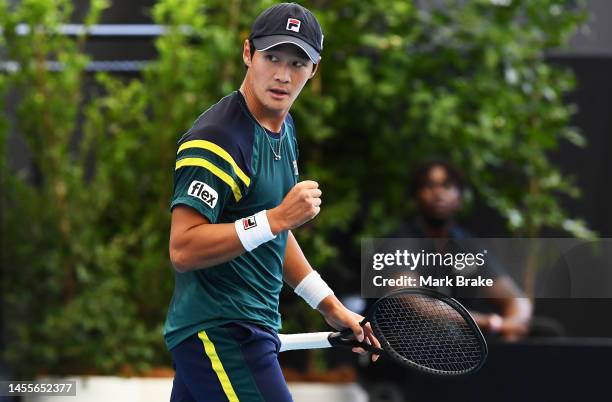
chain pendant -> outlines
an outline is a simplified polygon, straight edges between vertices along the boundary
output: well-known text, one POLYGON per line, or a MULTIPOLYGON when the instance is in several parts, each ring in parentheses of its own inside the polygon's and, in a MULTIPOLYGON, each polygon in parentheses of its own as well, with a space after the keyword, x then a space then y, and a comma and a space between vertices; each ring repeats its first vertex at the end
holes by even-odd
POLYGON ((256 121, 259 126, 261 129, 267 141, 271 151, 272 152, 274 161, 278 161, 281 160, 282 148, 284 137, 286 136, 286 132, 284 129, 280 135, 279 143, 278 148, 278 152, 276 152, 268 136, 266 129, 257 121, 256 121))

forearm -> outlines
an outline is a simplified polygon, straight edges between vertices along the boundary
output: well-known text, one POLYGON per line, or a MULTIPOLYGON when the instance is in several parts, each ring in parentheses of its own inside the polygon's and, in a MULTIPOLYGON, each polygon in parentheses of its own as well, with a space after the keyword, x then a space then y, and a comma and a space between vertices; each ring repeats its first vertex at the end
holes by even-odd
POLYGON ((294 289, 313 269, 307 260, 292 232, 293 231, 288 231, 288 235, 284 261, 283 270, 283 276, 286 283, 294 289))
MULTIPOLYGON (((300 225, 316 216, 320 209, 320 191, 316 182, 306 181, 297 184, 285 197, 280 205, 267 211, 261 211, 253 216, 259 224, 243 228, 233 223, 223 224, 211 224, 207 219, 192 208, 180 205, 173 209, 170 239, 170 258, 177 271, 182 272, 211 267, 235 258, 247 250, 251 250, 272 239, 279 233, 300 225)), ((288 269, 288 283, 294 287, 312 270, 291 234, 286 258, 293 269, 288 269)))
POLYGON ((517 322, 517 323, 528 324, 531 319, 532 313, 532 305, 529 299, 525 297, 514 297, 516 298, 507 299, 503 308, 503 318, 506 320, 511 320, 517 322))
POLYGON ((522 292, 509 276, 502 276, 497 279, 492 290, 493 292, 492 296, 497 299, 500 305, 501 314, 504 320, 510 320, 517 323, 526 324, 529 322, 532 314, 532 306, 531 302, 522 292))
MULTIPOLYGON (((349 328, 353 331, 357 340, 361 342, 365 339, 376 347, 380 347, 380 343, 373 334, 369 323, 362 328, 360 324, 364 317, 347 309, 338 299, 320 277, 312 277, 316 274, 308 262, 291 231, 289 230, 283 270, 284 280, 294 289, 299 286, 304 286, 301 294, 296 291, 311 307, 315 307, 321 313, 328 324, 339 331, 349 328)), ((355 353, 366 353, 362 348, 352 348, 355 353)), ((378 355, 374 354, 371 361, 377 361, 378 355)))
MULTIPOLYGON (((272 234, 267 215, 267 211, 262 211, 233 223, 213 224, 205 217, 190 207, 180 205, 173 209, 170 239, 170 257, 176 271, 183 272, 211 267, 232 260, 246 251, 250 251, 275 237, 276 233, 272 234)), ((275 227, 282 230, 283 226, 275 223, 275 227)))
MULTIPOLYGON (((285 254, 285 260, 283 269, 284 279, 294 290, 299 283, 314 270, 307 260, 292 232, 290 230, 288 234, 287 246, 285 254)), ((335 295, 332 294, 327 296, 318 304, 317 309, 324 315, 328 315, 333 309, 343 307, 342 305, 335 295)))
POLYGON ((182 232, 180 236, 171 236, 170 251, 170 258, 176 270, 180 272, 185 272, 198 269, 208 268, 233 259, 245 252, 245 250, 237 234, 234 223, 218 224, 211 224, 205 223, 190 228, 182 232))

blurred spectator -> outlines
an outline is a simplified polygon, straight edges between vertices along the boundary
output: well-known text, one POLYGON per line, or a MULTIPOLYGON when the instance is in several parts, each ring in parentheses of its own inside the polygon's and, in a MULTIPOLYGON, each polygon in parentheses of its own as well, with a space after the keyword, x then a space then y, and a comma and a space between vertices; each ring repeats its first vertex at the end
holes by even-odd
MULTIPOLYGON (((417 213, 414 219, 401 225, 394 237, 415 238, 446 239, 458 240, 450 247, 465 244, 460 241, 471 238, 471 234, 457 223, 456 214, 461 209, 464 197, 465 183, 461 172, 445 161, 437 160, 424 163, 417 167, 411 187, 411 195, 416 201, 417 213)), ((497 264, 493 263, 488 270, 495 278, 493 287, 485 287, 481 293, 467 289, 458 290, 450 289, 451 296, 459 298, 468 308, 484 333, 498 334, 506 340, 514 341, 528 333, 532 315, 532 303, 521 291, 509 275, 497 264)), ((437 251, 452 251, 447 248, 451 243, 434 242, 437 251)))

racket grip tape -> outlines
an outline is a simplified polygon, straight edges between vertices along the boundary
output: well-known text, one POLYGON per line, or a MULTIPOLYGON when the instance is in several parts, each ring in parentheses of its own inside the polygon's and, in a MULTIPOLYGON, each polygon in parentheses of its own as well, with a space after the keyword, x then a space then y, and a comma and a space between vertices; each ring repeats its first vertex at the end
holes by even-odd
POLYGON ((335 332, 330 334, 328 338, 329 343, 333 346, 356 347, 360 347, 370 352, 379 354, 383 353, 383 350, 365 342, 361 342, 357 341, 353 332, 349 327, 339 332, 335 332))

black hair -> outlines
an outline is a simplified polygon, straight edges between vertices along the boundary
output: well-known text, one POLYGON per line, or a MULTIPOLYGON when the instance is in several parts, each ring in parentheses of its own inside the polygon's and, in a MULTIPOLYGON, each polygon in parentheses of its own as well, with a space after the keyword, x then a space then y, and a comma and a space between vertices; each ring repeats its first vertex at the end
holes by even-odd
POLYGON ((251 60, 253 59, 256 49, 252 39, 249 38, 249 48, 251 60))
POLYGON ((465 181, 463 173, 457 168, 447 161, 443 159, 432 159, 418 164, 415 168, 412 181, 411 181, 409 190, 411 197, 416 197, 419 191, 426 186, 430 171, 435 167, 442 167, 446 172, 448 179, 448 181, 458 188, 458 189, 462 194, 465 187, 465 181))

